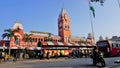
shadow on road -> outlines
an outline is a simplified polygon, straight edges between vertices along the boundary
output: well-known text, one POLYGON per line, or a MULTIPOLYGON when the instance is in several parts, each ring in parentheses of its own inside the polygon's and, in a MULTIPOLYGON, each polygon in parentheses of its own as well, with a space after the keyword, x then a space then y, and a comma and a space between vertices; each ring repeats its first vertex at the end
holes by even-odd
POLYGON ((51 68, 105 68, 99 65, 94 66, 91 64, 87 64, 89 65, 75 65, 65 66, 67 65, 63 66, 48 66, 51 68))

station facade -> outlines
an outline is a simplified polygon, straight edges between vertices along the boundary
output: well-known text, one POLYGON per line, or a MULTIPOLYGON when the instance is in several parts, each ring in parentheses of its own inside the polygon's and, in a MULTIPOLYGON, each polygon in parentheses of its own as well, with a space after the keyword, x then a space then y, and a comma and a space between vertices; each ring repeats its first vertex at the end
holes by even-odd
MULTIPOLYGON (((16 37, 17 35, 17 39, 16 41, 13 37, 10 39, 9 46, 6 42, 5 45, 5 46, 13 50, 15 49, 19 49, 34 50, 43 50, 46 52, 44 53, 50 52, 52 56, 53 51, 55 53, 61 52, 65 55, 66 55, 70 54, 68 53, 71 52, 72 49, 79 48, 83 50, 87 48, 88 49, 92 47, 93 47, 94 41, 95 40, 91 37, 92 38, 86 38, 88 39, 77 37, 73 37, 71 31, 70 18, 67 12, 64 8, 62 8, 60 13, 58 17, 58 35, 55 35, 51 33, 47 32, 33 31, 32 29, 30 32, 26 33, 25 32, 23 27, 21 23, 20 22, 16 22, 11 29, 14 30, 18 30, 18 32, 15 32, 16 37), (32 42, 26 42, 22 39, 25 37, 25 34, 31 35, 32 42), (38 42, 40 42, 42 46, 40 46, 42 47, 38 46, 38 42)), ((1 47, 3 44, 5 43, 1 43, 1 47)))

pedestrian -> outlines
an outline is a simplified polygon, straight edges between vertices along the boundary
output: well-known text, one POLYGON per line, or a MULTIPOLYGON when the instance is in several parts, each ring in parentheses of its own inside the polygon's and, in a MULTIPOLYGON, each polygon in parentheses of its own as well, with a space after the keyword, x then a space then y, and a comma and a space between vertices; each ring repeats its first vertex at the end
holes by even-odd
POLYGON ((55 58, 57 59, 58 58, 58 54, 56 52, 55 54, 55 58))
POLYGON ((99 52, 98 51, 97 47, 95 46, 93 49, 92 53, 93 55, 93 64, 97 64, 96 63, 98 56, 97 56, 99 52))
POLYGON ((16 62, 17 60, 17 53, 18 52, 14 51, 13 56, 13 62, 16 62))
POLYGON ((85 49, 84 52, 85 58, 87 58, 87 51, 85 49))
POLYGON ((50 59, 50 52, 47 52, 46 57, 48 59, 50 59))
POLYGON ((40 59, 40 52, 37 53, 39 54, 37 54, 39 59, 40 59))
POLYGON ((3 59, 2 55, 2 51, 0 51, 0 64, 2 61, 2 57, 3 59))
POLYGON ((23 61, 23 57, 24 53, 22 52, 20 52, 20 60, 23 61))
POLYGON ((40 59, 43 59, 43 51, 40 51, 39 56, 40 59))
POLYGON ((76 53, 74 49, 72 52, 72 57, 75 58, 76 58, 76 53))
POLYGON ((75 51, 76 53, 76 57, 79 58, 79 49, 77 49, 75 51))
POLYGON ((82 58, 82 51, 83 50, 79 49, 79 57, 82 58))
POLYGON ((5 55, 6 57, 5 52, 2 52, 2 57, 4 60, 2 61, 5 61, 5 55))
POLYGON ((60 57, 62 57, 62 52, 60 50, 60 57))

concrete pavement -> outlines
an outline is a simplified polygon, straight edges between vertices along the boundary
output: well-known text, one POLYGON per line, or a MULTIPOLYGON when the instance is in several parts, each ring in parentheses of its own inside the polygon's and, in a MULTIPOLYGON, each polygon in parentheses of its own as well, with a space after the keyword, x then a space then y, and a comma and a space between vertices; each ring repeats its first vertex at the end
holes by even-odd
POLYGON ((49 62, 56 61, 60 61, 68 59, 67 57, 64 57, 60 58, 56 58, 58 59, 54 58, 46 59, 47 58, 43 59, 27 59, 19 60, 19 59, 15 62, 11 59, 1 62, 2 63, 9 63, 7 64, 11 63, 15 63, 26 62, 49 62))
POLYGON ((13 68, 120 68, 120 63, 114 63, 114 59, 115 60, 120 58, 118 57, 105 58, 106 63, 106 67, 101 67, 101 65, 99 64, 95 66, 92 65, 92 62, 90 58, 79 58, 71 59, 73 58, 68 58, 64 57, 66 58, 57 58, 59 59, 52 58, 48 60, 46 59, 41 60, 37 59, 26 59, 22 61, 18 60, 17 62, 12 62, 12 60, 7 61, 0 64, 0 68, 8 68, 6 67, 13 68))

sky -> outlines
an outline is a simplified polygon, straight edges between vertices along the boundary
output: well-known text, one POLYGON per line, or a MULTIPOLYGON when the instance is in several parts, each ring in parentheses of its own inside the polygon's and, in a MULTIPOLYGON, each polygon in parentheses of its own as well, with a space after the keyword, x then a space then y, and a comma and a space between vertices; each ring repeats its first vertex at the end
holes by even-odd
MULTIPOLYGON (((87 37, 89 32, 90 34, 92 31, 91 26, 91 22, 89 9, 88 0, 0 0, 0 39, 2 39, 1 35, 4 33, 4 29, 7 29, 12 28, 16 21, 19 21, 23 26, 25 32, 29 32, 31 30, 39 31, 44 32, 49 32, 55 35, 58 35, 58 17, 60 13, 62 8, 65 8, 68 13, 68 14, 70 17, 71 30, 72 36, 87 37)), ((92 5, 94 8, 96 17, 94 18, 92 17, 93 28, 94 34, 95 39, 98 40, 100 35, 101 36, 104 38, 106 37, 110 38, 113 36, 120 36, 120 9, 117 0, 106 0, 103 7, 102 5, 101 7, 100 3, 92 3, 92 5)))

